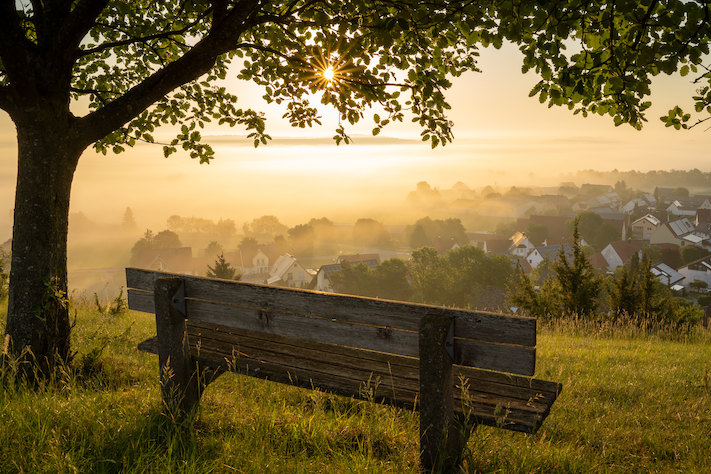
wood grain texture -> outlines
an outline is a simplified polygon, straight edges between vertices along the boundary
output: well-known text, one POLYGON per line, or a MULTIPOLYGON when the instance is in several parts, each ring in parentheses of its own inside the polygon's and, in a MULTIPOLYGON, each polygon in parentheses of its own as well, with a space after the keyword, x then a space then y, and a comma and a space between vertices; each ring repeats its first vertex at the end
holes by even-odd
MULTIPOLYGON (((239 306, 227 305, 201 300, 187 299, 186 304, 189 321, 215 324, 236 329, 243 329, 302 339, 306 341, 334 344, 413 357, 418 357, 419 351, 417 333, 384 327, 351 323, 340 320, 328 320, 320 318, 311 318, 292 313, 278 313, 239 306)), ((524 375, 533 375, 535 368, 535 349, 521 346, 498 344, 454 338, 455 364, 524 375)), ((129 307, 135 310, 150 312, 155 308, 151 293, 132 289, 128 291, 129 307)))
MULTIPOLYGON (((419 360, 411 358, 326 344, 304 342, 290 338, 243 330, 225 329, 205 323, 187 324, 192 356, 202 363, 243 374, 307 388, 316 388, 342 395, 396 405, 412 409, 418 409, 419 375, 419 360)), ((476 422, 517 431, 535 432, 547 415, 561 388, 560 384, 518 376, 469 368, 454 366, 453 388, 455 412, 466 412, 473 410, 476 422)), ((139 344, 141 351, 154 352, 155 343, 150 340, 139 344)))
POLYGON ((509 316, 479 311, 470 311, 434 306, 285 288, 273 287, 225 280, 221 280, 126 268, 127 288, 152 292, 155 278, 178 276, 186 281, 186 297, 199 299, 275 313, 288 313, 374 326, 387 327, 416 332, 421 318, 427 314, 446 314, 455 318, 455 337, 495 343, 518 345, 533 347, 536 343, 536 319, 509 316))

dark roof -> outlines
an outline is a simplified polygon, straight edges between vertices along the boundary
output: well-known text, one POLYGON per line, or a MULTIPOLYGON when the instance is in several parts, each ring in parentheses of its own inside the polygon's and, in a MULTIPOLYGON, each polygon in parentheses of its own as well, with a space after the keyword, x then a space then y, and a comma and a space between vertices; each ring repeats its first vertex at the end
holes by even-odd
POLYGON ((629 239, 610 243, 613 248, 624 264, 631 260, 632 256, 642 250, 646 242, 642 240, 633 240, 629 239))

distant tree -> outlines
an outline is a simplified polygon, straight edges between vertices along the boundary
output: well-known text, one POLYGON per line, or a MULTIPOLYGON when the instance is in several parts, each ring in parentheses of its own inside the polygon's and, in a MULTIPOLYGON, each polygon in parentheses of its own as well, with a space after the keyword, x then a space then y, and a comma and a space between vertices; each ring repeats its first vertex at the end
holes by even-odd
POLYGON ((294 255, 302 256, 311 254, 314 248, 315 232, 313 228, 310 224, 301 224, 289 229, 288 232, 291 250, 294 255))
POLYGON ((430 243, 428 238, 422 226, 420 225, 415 225, 411 233, 410 238, 410 247, 413 249, 418 249, 429 245, 430 243))
POLYGON ((498 224, 495 229, 495 233, 502 236, 509 237, 515 233, 518 230, 516 221, 512 220, 503 221, 498 224))
POLYGON ((692 246, 685 246, 680 249, 681 265, 682 266, 694 261, 701 259, 711 254, 709 251, 703 248, 691 245, 692 246))
POLYGON ((292 228, 288 229, 287 233, 289 238, 293 240, 310 239, 314 239, 314 231, 313 227, 309 224, 299 224, 292 228))
POLYGON ((392 246, 392 241, 389 233, 386 229, 383 224, 376 220, 369 218, 359 218, 356 222, 353 228, 353 240, 354 244, 369 247, 388 248, 392 246))
POLYGON ((621 195, 627 191, 627 187, 625 182, 624 180, 620 180, 615 183, 614 188, 615 192, 616 192, 621 195))
POLYGON ((672 268, 676 269, 682 266, 682 259, 679 247, 673 246, 664 246, 662 247, 658 247, 658 256, 660 263, 664 263, 672 268))
POLYGON ((333 273, 330 278, 331 283, 334 290, 339 293, 349 294, 363 296, 375 296, 376 286, 376 282, 375 275, 365 263, 360 263, 352 266, 349 262, 343 262, 339 271, 333 273))
POLYGON ((534 245, 538 246, 542 245, 544 241, 548 238, 548 227, 544 225, 535 223, 536 222, 530 222, 526 229, 526 234, 529 239, 534 245))
POLYGON ((673 190, 672 195, 673 196, 675 197, 688 198, 690 193, 689 192, 688 188, 682 187, 678 187, 673 190))
POLYGON ((245 252, 254 252, 258 248, 259 244, 255 238, 251 237, 244 237, 240 242, 238 246, 238 250, 245 252))
POLYGON ((122 223, 121 225, 123 229, 128 230, 132 230, 137 228, 137 226, 132 209, 130 207, 126 207, 122 219, 122 223))
POLYGON ((205 250, 205 255, 208 257, 212 257, 223 254, 223 247, 216 241, 211 241, 208 245, 205 250))
POLYGON ((447 268, 436 249, 429 247, 424 247, 412 252, 411 257, 408 263, 408 273, 413 291, 413 297, 414 301, 434 304, 447 304, 446 292, 449 285, 449 281, 450 276, 447 271, 447 268))
POLYGON ((461 245, 467 244, 468 242, 464 227, 459 218, 450 218, 442 220, 426 217, 418 220, 411 229, 411 234, 410 243, 419 245, 410 245, 414 248, 425 246, 430 246, 441 252, 445 252, 450 249, 456 244, 461 245), (421 226, 423 232, 416 229, 421 226), (422 232, 427 240, 422 239, 422 232))
POLYGON ((150 249, 160 249, 179 248, 183 246, 177 234, 169 230, 162 231, 154 235, 150 229, 147 229, 143 237, 136 242, 132 248, 131 252, 132 256, 130 261, 132 265, 138 264, 144 252, 150 249))
POLYGON ((182 243, 179 237, 175 232, 168 230, 163 230, 155 235, 153 239, 153 248, 178 248, 182 247, 182 243))
POLYGON ((316 239, 323 241, 328 241, 334 238, 334 223, 326 217, 320 218, 313 218, 309 220, 308 224, 314 231, 316 239))
POLYGON ((700 289, 704 289, 708 288, 708 284, 705 281, 701 280, 696 280, 689 283, 690 287, 698 290, 700 289))
POLYGON ((412 294, 412 290, 408 281, 408 269, 406 263, 399 259, 388 259, 380 263, 374 270, 376 285, 375 296, 382 298, 403 301, 409 301, 412 294))
POLYGON ((570 221, 571 231, 577 219, 580 235, 597 251, 602 251, 610 242, 621 240, 621 233, 617 228, 607 222, 597 213, 590 211, 582 211, 575 219, 570 221))
POLYGON ((288 227, 281 223, 278 218, 272 215, 266 215, 255 219, 249 224, 245 223, 243 226, 243 231, 248 237, 252 237, 262 243, 273 240, 277 235, 286 235, 288 231, 288 227))
POLYGON ((217 278, 231 280, 238 279, 242 276, 239 274, 236 275, 236 269, 230 263, 225 260, 224 256, 221 252, 217 257, 213 265, 213 266, 208 265, 207 276, 211 278, 217 278))

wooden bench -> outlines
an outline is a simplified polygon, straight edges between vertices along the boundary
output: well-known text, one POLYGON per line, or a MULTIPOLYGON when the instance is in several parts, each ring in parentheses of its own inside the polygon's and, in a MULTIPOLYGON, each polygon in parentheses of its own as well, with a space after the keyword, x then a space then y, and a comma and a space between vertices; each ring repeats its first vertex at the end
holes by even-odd
POLYGON ((129 309, 156 314, 157 336, 139 344, 139 350, 158 354, 163 401, 170 407, 177 407, 180 413, 192 413, 204 388, 216 375, 230 371, 283 383, 415 409, 420 411, 421 463, 424 469, 443 468, 457 463, 472 428, 478 423, 533 434, 541 425, 561 389, 562 384, 530 378, 535 368, 536 320, 496 314, 268 286, 126 268, 129 309))

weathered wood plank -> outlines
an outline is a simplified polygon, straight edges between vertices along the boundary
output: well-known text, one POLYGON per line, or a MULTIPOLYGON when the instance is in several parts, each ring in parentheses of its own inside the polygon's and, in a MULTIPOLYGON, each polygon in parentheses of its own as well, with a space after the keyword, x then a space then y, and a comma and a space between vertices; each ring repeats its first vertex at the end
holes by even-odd
MULTIPOLYGON (((403 388, 408 390, 417 391, 419 387, 417 367, 399 364, 396 356, 380 361, 360 357, 360 355, 374 353, 351 349, 351 355, 331 353, 329 346, 324 345, 319 349, 312 348, 306 349, 300 345, 284 344, 280 342, 244 337, 237 339, 232 335, 222 334, 208 330, 189 327, 189 333, 196 351, 206 348, 215 353, 221 353, 227 361, 235 357, 243 357, 288 365, 302 369, 344 375, 359 380, 378 379, 385 390, 403 388)), ((538 393, 513 387, 514 396, 508 396, 507 389, 512 387, 488 383, 486 389, 487 397, 505 396, 522 409, 543 412, 545 407, 537 402, 538 393)), ((455 395, 460 400, 461 391, 457 387, 455 395)), ((452 382, 455 387, 460 386, 458 378, 452 382)), ((471 386, 472 381, 464 380, 471 386)))
MULTIPOLYGON (((199 349, 192 346, 192 355, 203 363, 242 374, 311 389, 315 388, 346 396, 391 404, 410 409, 418 408, 418 391, 399 386, 393 387, 386 383, 375 384, 373 377, 369 385, 366 380, 348 378, 337 374, 325 374, 274 362, 243 358, 228 362, 221 351, 213 352, 206 346, 199 349)), ((550 407, 540 401, 530 405, 519 399, 509 399, 475 390, 470 388, 467 407, 462 406, 459 387, 455 387, 455 410, 459 412, 468 407, 474 410, 477 422, 493 426, 500 426, 513 431, 534 432, 546 416, 550 407)), ((155 352, 156 342, 152 339, 141 343, 138 347, 149 352, 155 352)), ((413 381, 404 378, 410 386, 413 381)), ((476 381, 472 381, 472 386, 477 386, 476 381)))
MULTIPOLYGON (((341 345, 413 357, 419 356, 416 333, 361 324, 354 324, 338 320, 305 317, 294 313, 282 313, 258 310, 247 307, 221 304, 187 298, 186 303, 189 321, 216 324, 237 329, 243 329, 303 339, 308 341, 341 345)), ((525 375, 533 375, 535 370, 535 349, 513 345, 493 344, 485 342, 454 338, 455 364, 525 375)), ((153 305, 150 293, 129 289, 129 308, 150 312, 153 305)))
POLYGON ((462 310, 426 305, 284 288, 238 282, 172 274, 132 268, 126 268, 127 288, 152 291, 154 280, 159 277, 178 276, 186 281, 186 298, 194 296, 201 299, 267 311, 300 314, 361 324, 395 328, 416 332, 421 318, 427 314, 447 314, 455 318, 455 336, 489 342, 529 346, 535 346, 535 319, 507 316, 487 312, 462 310))

